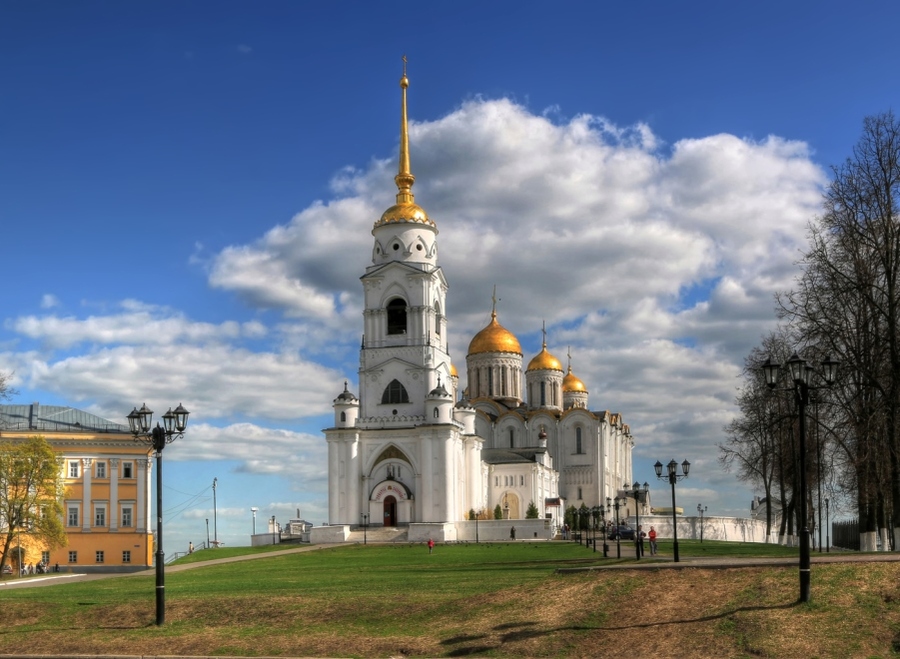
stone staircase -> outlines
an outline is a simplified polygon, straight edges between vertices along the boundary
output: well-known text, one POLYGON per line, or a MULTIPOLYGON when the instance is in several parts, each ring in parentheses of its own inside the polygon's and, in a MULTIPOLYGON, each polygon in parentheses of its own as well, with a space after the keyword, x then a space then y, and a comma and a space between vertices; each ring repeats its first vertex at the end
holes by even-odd
POLYGON ((363 543, 365 538, 366 543, 400 543, 407 542, 408 536, 407 529, 403 527, 369 527, 364 534, 364 529, 361 527, 353 527, 350 532, 347 542, 354 542, 363 543))

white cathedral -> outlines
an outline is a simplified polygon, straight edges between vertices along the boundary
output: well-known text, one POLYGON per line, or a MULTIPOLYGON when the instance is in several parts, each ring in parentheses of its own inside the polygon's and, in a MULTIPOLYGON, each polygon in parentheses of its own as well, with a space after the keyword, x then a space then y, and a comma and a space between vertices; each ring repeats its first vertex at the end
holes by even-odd
POLYGON ((407 123, 407 75, 401 77, 401 137, 396 202, 373 225, 372 261, 361 278, 365 294, 364 331, 360 355, 358 399, 347 387, 334 401, 334 426, 323 431, 328 444, 329 525, 359 526, 364 520, 373 527, 440 523, 446 528, 469 519, 470 510, 487 520, 499 505, 504 519, 523 519, 531 503, 552 528, 560 527, 566 506, 605 506, 608 498, 620 497, 623 484, 631 482, 633 438, 619 413, 589 411, 586 385, 547 350, 546 343, 523 371, 523 353, 517 337, 498 323, 495 303, 490 323, 471 340, 466 358, 467 389, 459 396, 459 377, 449 355, 446 298, 449 286, 438 263, 437 225, 413 199, 407 123))

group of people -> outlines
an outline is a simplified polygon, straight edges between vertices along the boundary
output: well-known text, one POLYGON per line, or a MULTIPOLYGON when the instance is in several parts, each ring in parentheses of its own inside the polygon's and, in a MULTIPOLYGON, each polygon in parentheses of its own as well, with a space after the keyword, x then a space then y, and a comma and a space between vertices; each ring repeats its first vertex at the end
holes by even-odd
POLYGON ((635 543, 640 556, 644 556, 644 537, 648 539, 650 547, 650 552, 651 556, 658 554, 657 539, 657 533, 652 525, 648 534, 644 532, 641 525, 639 525, 635 533, 635 543))
MULTIPOLYGON (((30 563, 21 567, 20 572, 22 576, 37 574, 49 573, 51 570, 49 564, 42 561, 35 565, 30 563)), ((55 571, 59 572, 57 564, 55 571)))

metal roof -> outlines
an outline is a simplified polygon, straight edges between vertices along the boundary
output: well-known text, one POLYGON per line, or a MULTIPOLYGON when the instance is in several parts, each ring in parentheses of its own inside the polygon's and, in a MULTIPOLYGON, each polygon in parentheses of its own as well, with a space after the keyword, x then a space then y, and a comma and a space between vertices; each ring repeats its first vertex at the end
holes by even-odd
POLYGON ((37 402, 29 405, 0 405, 0 430, 70 431, 109 432, 119 433, 130 432, 129 426, 113 422, 93 414, 67 406, 43 405, 37 402))

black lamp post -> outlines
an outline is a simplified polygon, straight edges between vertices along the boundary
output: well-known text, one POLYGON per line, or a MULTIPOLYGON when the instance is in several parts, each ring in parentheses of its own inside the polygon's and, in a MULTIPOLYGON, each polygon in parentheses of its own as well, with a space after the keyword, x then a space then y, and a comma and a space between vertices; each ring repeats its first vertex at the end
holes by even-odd
POLYGON ((367 545, 367 526, 369 514, 367 512, 363 512, 365 513, 362 513, 363 520, 364 534, 364 545, 367 545))
POLYGON ((621 558, 621 551, 619 527, 620 523, 619 516, 619 510, 623 502, 624 501, 617 496, 614 501, 607 496, 607 512, 611 512, 611 505, 615 512, 615 537, 617 544, 617 558, 621 558))
MULTIPOLYGON (((800 589, 799 602, 809 602, 811 578, 810 535, 807 508, 806 449, 806 407, 809 402, 810 391, 822 388, 811 386, 809 380, 813 368, 808 366, 807 362, 794 353, 788 361, 787 365, 793 384, 793 390, 798 407, 799 423, 799 494, 799 512, 801 529, 800 542, 800 558, 799 573, 800 589)), ((762 366, 767 384, 773 391, 777 386, 781 365, 773 362, 770 356, 762 366)), ((831 386, 835 380, 838 362, 828 357, 821 363, 822 375, 827 387, 831 386)))
POLYGON ((700 542, 703 543, 703 532, 704 530, 703 525, 703 521, 704 513, 708 510, 708 506, 706 507, 702 506, 702 504, 698 504, 697 508, 700 518, 700 542))
POLYGON ((662 472, 663 465, 658 461, 654 465, 655 472, 659 480, 668 480, 671 486, 672 492, 673 539, 673 550, 674 562, 680 562, 677 534, 677 520, 676 509, 675 486, 677 481, 688 477, 690 467, 690 463, 685 459, 681 465, 682 469, 682 474, 677 473, 678 465, 674 459, 667 464, 667 475, 663 477, 662 472))
POLYGON ((591 547, 591 540, 587 532, 591 530, 591 512, 585 507, 583 506, 578 509, 578 516, 581 520, 581 524, 578 525, 581 527, 581 535, 584 536, 584 547, 591 547))
POLYGON ((640 505, 646 500, 646 496, 649 490, 649 485, 646 483, 641 487, 640 483, 636 482, 631 486, 626 483, 624 487, 626 497, 632 497, 635 501, 635 514, 636 518, 635 525, 635 538, 636 560, 640 560, 643 553, 643 541, 640 535, 640 505))
POLYGON ((830 553, 830 531, 829 508, 829 499, 826 497, 824 500, 826 512, 826 552, 830 553))
POLYGON ((595 539, 594 542, 594 550, 596 553, 596 533, 598 529, 600 529, 603 542, 603 553, 604 557, 607 557, 608 550, 608 546, 606 541, 605 524, 600 525, 604 517, 604 510, 602 506, 595 506, 590 510, 593 518, 594 532, 595 539))
POLYGON ((152 428, 152 411, 144 404, 140 410, 136 408, 127 416, 130 429, 135 439, 150 445, 156 453, 156 479, 157 493, 156 502, 157 524, 156 581, 156 625, 162 625, 165 620, 165 586, 163 538, 162 487, 162 452, 165 446, 184 435, 189 413, 180 403, 174 411, 170 408, 163 416, 163 427, 158 424, 152 428))

